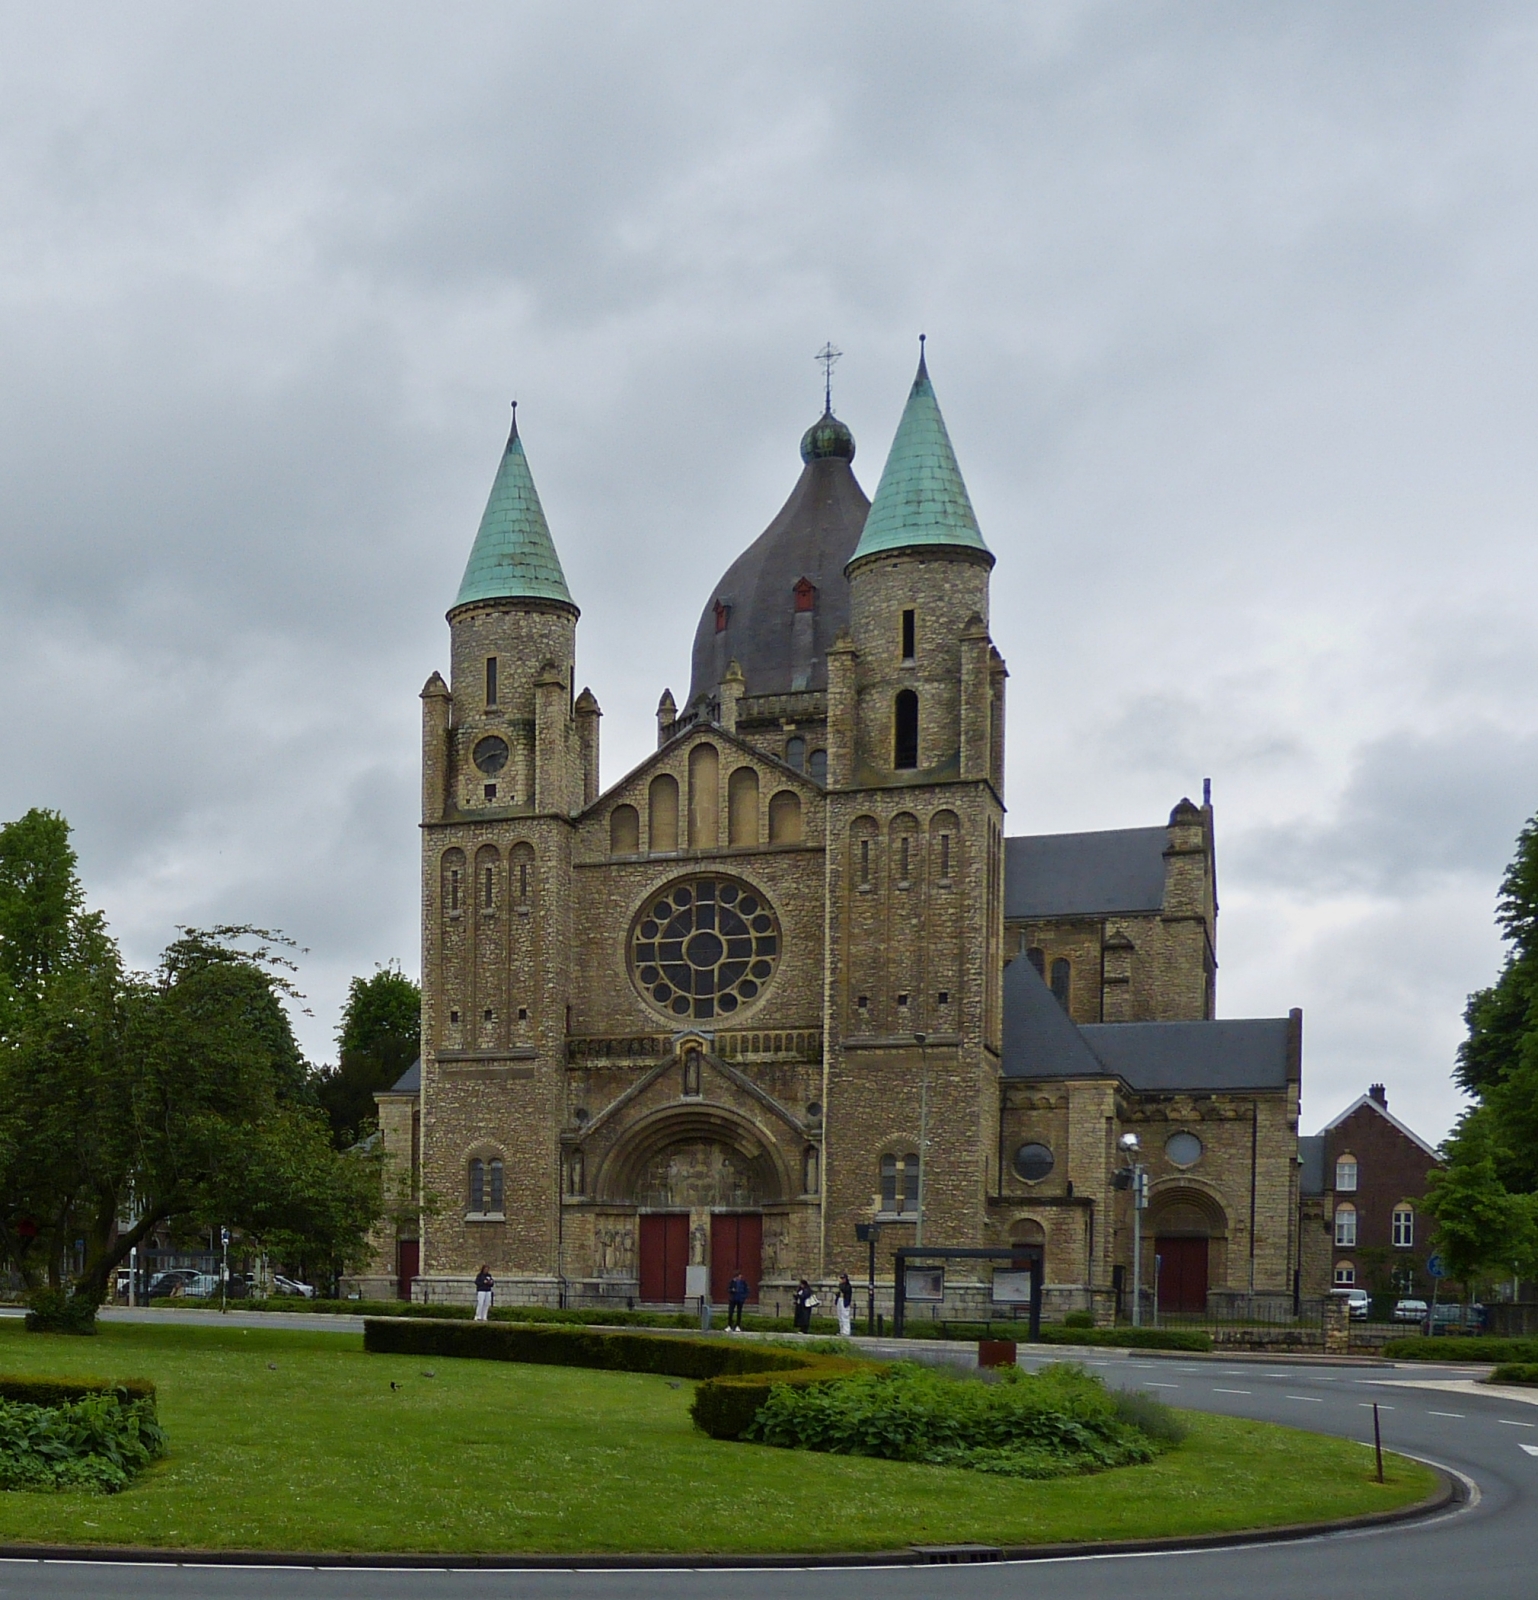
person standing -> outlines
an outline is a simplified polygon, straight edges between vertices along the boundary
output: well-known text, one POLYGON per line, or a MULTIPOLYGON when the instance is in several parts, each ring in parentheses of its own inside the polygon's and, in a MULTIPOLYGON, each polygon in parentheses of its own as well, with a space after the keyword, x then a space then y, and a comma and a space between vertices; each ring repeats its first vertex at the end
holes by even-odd
POLYGON ((853 1294, 851 1281, 847 1273, 840 1273, 838 1285, 835 1296, 835 1305, 839 1335, 845 1338, 850 1337, 852 1332, 853 1314, 852 1298, 853 1294))
POLYGON ((742 1332, 742 1320, 744 1308, 749 1295, 749 1285, 739 1266, 735 1268, 728 1286, 728 1312, 727 1331, 742 1332))
POLYGON ((799 1282, 794 1302, 794 1324, 797 1332, 810 1333, 810 1328, 812 1311, 821 1303, 804 1276, 799 1282))
POLYGON ((488 1321, 494 1295, 494 1279, 484 1262, 475 1278, 476 1298, 474 1320, 482 1322, 488 1321))

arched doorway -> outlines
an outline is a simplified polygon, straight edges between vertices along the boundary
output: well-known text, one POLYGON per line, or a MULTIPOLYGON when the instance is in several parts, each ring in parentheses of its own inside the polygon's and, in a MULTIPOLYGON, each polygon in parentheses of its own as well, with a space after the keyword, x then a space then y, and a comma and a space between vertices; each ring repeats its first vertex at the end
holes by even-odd
POLYGON ((1149 1216, 1149 1230, 1153 1235, 1152 1287, 1156 1290, 1158 1311, 1173 1314, 1196 1314, 1205 1313, 1213 1266, 1212 1241, 1227 1232, 1221 1213, 1209 1197, 1189 1191, 1178 1191, 1155 1197, 1149 1216))

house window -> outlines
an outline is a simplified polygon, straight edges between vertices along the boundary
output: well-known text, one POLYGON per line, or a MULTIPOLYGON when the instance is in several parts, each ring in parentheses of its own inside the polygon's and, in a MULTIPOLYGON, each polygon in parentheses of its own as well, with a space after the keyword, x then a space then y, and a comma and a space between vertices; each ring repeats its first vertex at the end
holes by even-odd
POLYGON ((880 1165, 881 1193, 881 1210, 889 1214, 902 1215, 917 1212, 920 1171, 918 1154, 911 1152, 903 1154, 889 1154, 882 1157, 880 1165))
POLYGON ((1345 1192, 1355 1192, 1358 1187, 1358 1163, 1353 1155, 1343 1155, 1336 1161, 1335 1176, 1335 1190, 1345 1192))
POLYGON ((905 689, 896 694, 894 708, 894 768, 901 770, 914 770, 919 766, 919 710, 917 693, 910 689, 905 689))
POLYGON ((1414 1227, 1415 1213, 1410 1205, 1399 1205, 1392 1212, 1392 1243, 1395 1248, 1408 1249, 1414 1246, 1414 1227))
POLYGON ((1338 1247, 1355 1247, 1357 1243, 1357 1232, 1358 1214, 1354 1205, 1348 1203, 1338 1206, 1335 1213, 1335 1242, 1338 1247))
POLYGON ((902 611, 901 622, 901 655, 903 661, 911 661, 915 658, 916 622, 916 612, 910 608, 902 611))
POLYGON ((498 703, 498 658, 491 656, 486 658, 485 667, 485 703, 488 708, 495 708, 498 703))
POLYGON ((1069 1009, 1071 984, 1071 964, 1066 958, 1059 958, 1052 961, 1050 990, 1065 1010, 1069 1009))
POLYGON ((803 575, 793 587, 794 609, 795 613, 809 613, 815 610, 817 590, 808 578, 803 575))
POLYGON ((1349 1288, 1355 1286, 1356 1278, 1354 1264, 1348 1261, 1343 1261, 1336 1264, 1334 1272, 1334 1285, 1339 1288, 1349 1288))

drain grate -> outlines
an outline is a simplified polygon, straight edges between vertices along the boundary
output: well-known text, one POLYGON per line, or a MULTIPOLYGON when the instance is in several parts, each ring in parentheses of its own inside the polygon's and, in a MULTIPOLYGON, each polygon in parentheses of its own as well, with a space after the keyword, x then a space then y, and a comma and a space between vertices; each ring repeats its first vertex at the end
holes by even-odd
POLYGON ((998 1561, 1002 1559, 1001 1547, 978 1544, 948 1544, 938 1545, 912 1546, 913 1552, 920 1560, 935 1564, 962 1564, 998 1561))

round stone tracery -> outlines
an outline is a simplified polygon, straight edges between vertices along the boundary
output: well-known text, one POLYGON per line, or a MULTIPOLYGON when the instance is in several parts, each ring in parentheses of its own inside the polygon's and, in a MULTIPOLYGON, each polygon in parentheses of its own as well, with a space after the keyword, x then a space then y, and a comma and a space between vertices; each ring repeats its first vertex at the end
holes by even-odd
POLYGON ((772 976, 780 952, 777 919, 762 893, 735 879, 711 875, 679 880, 653 897, 643 909, 630 938, 631 971, 638 987, 650 1002, 675 1018, 705 1019, 730 1015, 759 995, 772 976))

